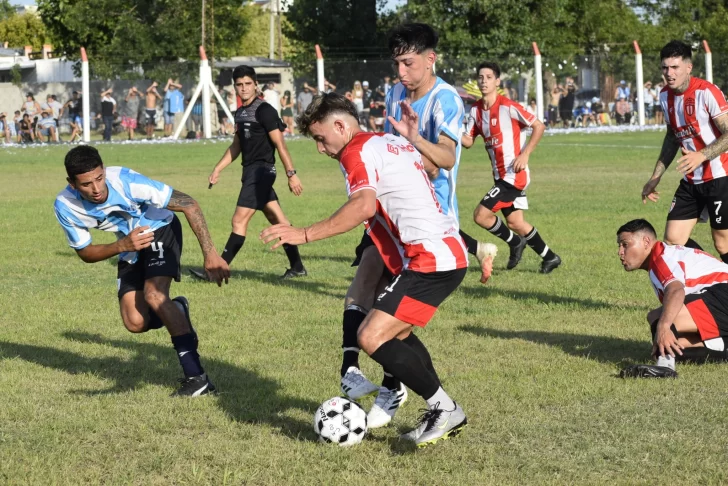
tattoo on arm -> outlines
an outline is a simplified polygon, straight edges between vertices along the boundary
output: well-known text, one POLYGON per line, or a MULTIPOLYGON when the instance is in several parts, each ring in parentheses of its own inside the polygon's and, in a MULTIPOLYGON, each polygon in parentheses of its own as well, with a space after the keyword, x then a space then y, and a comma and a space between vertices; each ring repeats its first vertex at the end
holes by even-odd
POLYGON ((183 212, 192 230, 195 234, 198 240, 204 256, 208 256, 210 253, 216 251, 209 233, 203 213, 197 202, 190 196, 174 189, 166 209, 177 212, 183 212))
POLYGON ((655 169, 654 177, 658 177, 663 174, 673 161, 678 151, 680 145, 669 126, 664 139, 663 144, 655 169))
POLYGON ((722 135, 716 140, 703 149, 701 151, 706 158, 706 160, 712 160, 728 150, 728 116, 724 115, 714 120, 722 135))

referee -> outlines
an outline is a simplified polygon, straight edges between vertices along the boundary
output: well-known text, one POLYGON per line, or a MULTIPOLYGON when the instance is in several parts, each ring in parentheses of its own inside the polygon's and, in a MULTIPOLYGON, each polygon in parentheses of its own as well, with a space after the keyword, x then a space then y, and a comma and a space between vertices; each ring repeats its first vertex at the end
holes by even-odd
MULTIPOLYGON (((236 93, 242 99, 242 104, 235 113, 236 132, 233 141, 213 170, 209 178, 209 183, 213 185, 217 183, 222 170, 229 165, 241 154, 243 167, 242 186, 232 220, 232 231, 221 256, 230 264, 244 244, 249 221, 257 210, 261 210, 271 224, 290 224, 280 206, 273 185, 276 179, 275 152, 277 150, 286 171, 290 191, 299 197, 303 189, 292 163, 283 135, 286 126, 281 120, 277 111, 269 104, 259 98, 256 71, 251 67, 243 65, 234 68, 233 77, 236 93)), ((297 245, 283 245, 291 266, 281 277, 286 279, 308 275, 301 260, 297 245)), ((207 280, 206 275, 200 272, 191 271, 194 276, 207 280)))

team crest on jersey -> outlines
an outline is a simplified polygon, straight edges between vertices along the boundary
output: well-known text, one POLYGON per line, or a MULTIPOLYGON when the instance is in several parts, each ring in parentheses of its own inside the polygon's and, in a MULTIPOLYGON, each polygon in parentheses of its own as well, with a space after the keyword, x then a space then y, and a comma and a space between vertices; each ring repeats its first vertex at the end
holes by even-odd
POLYGON ((685 102, 685 111, 687 115, 692 117, 695 113, 695 99, 693 98, 687 98, 685 102))
POLYGON ((496 126, 497 124, 497 118, 492 118, 491 121, 492 126, 496 126))
POLYGON ((388 151, 396 155, 399 155, 399 151, 398 148, 390 144, 387 144, 388 151))

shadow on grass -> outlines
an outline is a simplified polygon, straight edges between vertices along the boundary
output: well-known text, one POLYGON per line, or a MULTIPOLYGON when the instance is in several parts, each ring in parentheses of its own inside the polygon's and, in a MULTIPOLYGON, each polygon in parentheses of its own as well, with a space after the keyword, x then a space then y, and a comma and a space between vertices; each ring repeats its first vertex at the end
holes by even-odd
POLYGON ((650 358, 651 347, 649 337, 643 341, 639 341, 606 336, 598 336, 579 334, 556 333, 537 331, 507 331, 487 328, 471 325, 458 326, 458 330, 474 334, 478 336, 502 339, 519 339, 539 344, 544 344, 561 349, 565 353, 578 357, 592 359, 600 362, 621 365, 633 364, 638 361, 650 358))
MULTIPOLYGON (((19 358, 32 363, 73 374, 89 374, 114 381, 109 389, 79 392, 90 395, 122 393, 136 389, 147 384, 170 387, 170 392, 181 372, 172 347, 131 340, 108 339, 99 335, 79 332, 65 332, 62 336, 69 340, 103 345, 135 352, 132 359, 121 359, 117 357, 90 357, 56 348, 7 342, 0 342, 0 358, 19 358)), ((233 421, 269 424, 291 439, 315 442, 316 438, 310 423, 291 418, 284 415, 287 410, 301 410, 311 415, 320 404, 282 393, 280 384, 253 371, 202 355, 202 362, 219 391, 216 397, 212 398, 233 421)))
POLYGON ((587 309, 597 310, 602 309, 612 309, 616 308, 625 309, 646 309, 642 306, 633 304, 617 304, 595 300, 556 295, 535 291, 528 291, 504 288, 500 288, 493 286, 484 286, 460 286, 459 291, 467 295, 477 297, 481 297, 489 295, 497 295, 516 300, 530 300, 534 299, 543 304, 552 305, 575 305, 587 309))

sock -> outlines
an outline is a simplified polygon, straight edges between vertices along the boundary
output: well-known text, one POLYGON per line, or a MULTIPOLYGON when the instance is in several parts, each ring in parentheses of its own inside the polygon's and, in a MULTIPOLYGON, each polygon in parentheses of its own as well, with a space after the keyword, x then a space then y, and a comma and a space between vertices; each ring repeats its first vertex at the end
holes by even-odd
POLYGON ((687 247, 700 250, 703 251, 703 249, 700 244, 691 238, 689 238, 687 242, 686 242, 684 246, 687 247))
POLYGON ((425 346, 418 338, 414 333, 410 333, 408 337, 403 340, 403 342, 412 348, 418 355, 432 375, 437 379, 438 384, 440 384, 439 378, 434 368, 431 357, 428 351, 425 346))
POLYGON ((431 397, 426 399, 429 408, 433 409, 437 408, 442 410, 451 411, 455 409, 455 404, 453 400, 449 397, 442 387, 438 387, 436 391, 431 397))
POLYGON ((527 241, 528 246, 535 252, 544 259, 550 259, 554 257, 554 254, 545 243, 534 226, 531 231, 525 237, 527 241))
POLYGON ((721 260, 725 263, 728 263, 728 253, 725 253, 720 255, 721 260))
POLYGON ((299 251, 297 245, 282 244, 289 261, 291 270, 298 272, 300 272, 304 270, 299 251))
POLYGON ((172 336, 172 343, 176 351, 185 376, 188 377, 198 376, 204 374, 204 372, 199 359, 199 355, 197 351, 197 340, 191 332, 180 336, 172 336))
POLYGON ((367 315, 366 311, 360 307, 355 305, 348 305, 343 315, 343 358, 341 372, 342 378, 350 366, 354 366, 359 368, 358 358, 360 349, 358 346, 357 333, 359 327, 367 315))
POLYGON ((223 251, 222 257, 229 265, 240 250, 244 244, 246 237, 235 233, 231 233, 223 251))
POLYGON ((478 242, 473 238, 461 230, 460 229, 459 233, 461 237, 464 241, 466 245, 468 253, 473 254, 471 255, 476 255, 478 242))
POLYGON ((389 371, 394 376, 398 378, 409 388, 418 395, 424 398, 433 396, 437 391, 439 387, 437 381, 425 367, 418 355, 412 349, 397 338, 394 338, 382 344, 375 352, 370 355, 372 359, 381 365, 384 369, 389 371))
POLYGON ((491 228, 487 228, 487 230, 510 245, 511 246, 516 246, 520 240, 516 236, 499 217, 496 216, 496 222, 491 228))
MULTIPOLYGON (((185 308, 180 301, 173 300, 174 305, 175 304, 182 314, 182 315, 186 317, 185 308)), ((191 321, 188 321, 191 333, 192 333, 196 341, 197 341, 198 337, 196 332, 193 327, 191 321)))
POLYGON ((149 309, 150 317, 147 326, 147 330, 159 329, 165 326, 164 324, 157 314, 153 310, 149 309))
POLYGON ((656 365, 658 366, 667 367, 673 370, 675 370, 675 358, 669 355, 664 355, 666 356, 658 356, 657 359, 656 365))
POLYGON ((398 390, 400 387, 401 381, 393 376, 392 374, 385 369, 384 372, 382 381, 381 386, 386 388, 390 390, 398 390))

